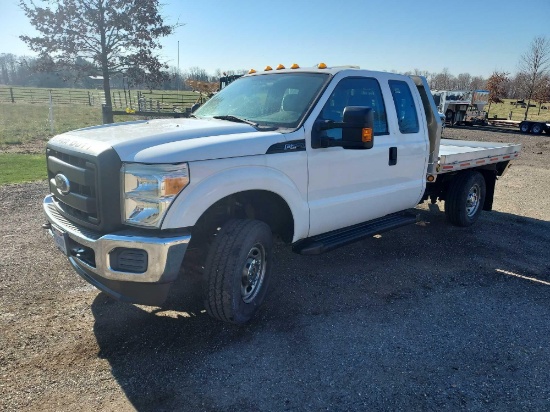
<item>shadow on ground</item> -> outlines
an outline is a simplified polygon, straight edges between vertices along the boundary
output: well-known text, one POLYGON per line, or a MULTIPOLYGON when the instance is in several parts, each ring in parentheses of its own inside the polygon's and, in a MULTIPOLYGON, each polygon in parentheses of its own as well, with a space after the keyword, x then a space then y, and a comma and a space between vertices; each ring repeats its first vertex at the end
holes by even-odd
POLYGON ((116 302, 100 293, 93 303, 94 329, 102 357, 110 362, 113 375, 136 410, 229 410, 311 410, 332 409, 351 410, 440 409, 455 410, 519 409, 542 410, 548 406, 550 370, 550 286, 532 280, 550 281, 549 249, 550 223, 496 212, 484 212, 478 225, 466 229, 448 226, 435 204, 431 211, 419 210, 422 222, 314 258, 292 254, 287 247, 278 244, 272 291, 258 317, 246 327, 236 327, 213 320, 200 310, 200 300, 188 296, 180 283, 165 308, 156 310, 116 302))

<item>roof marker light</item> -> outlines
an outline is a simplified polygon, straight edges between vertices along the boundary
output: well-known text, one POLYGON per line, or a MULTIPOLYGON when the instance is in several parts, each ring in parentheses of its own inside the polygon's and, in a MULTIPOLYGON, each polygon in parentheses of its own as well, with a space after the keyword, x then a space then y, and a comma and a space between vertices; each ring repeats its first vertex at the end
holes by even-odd
POLYGON ((326 69, 327 67, 327 65, 326 64, 321 62, 322 63, 319 63, 317 67, 319 68, 317 69, 326 69))
POLYGON ((256 73, 256 70, 254 69, 250 69, 248 73, 248 74, 252 74, 256 73))
POLYGON ((276 69, 277 70, 285 69, 285 66, 281 64, 279 64, 276 69))
POLYGON ((300 66, 296 63, 295 63, 289 68, 294 69, 298 69, 299 67, 300 66))
POLYGON ((269 71, 273 70, 271 66, 269 66, 269 65, 265 67, 264 71, 269 71))

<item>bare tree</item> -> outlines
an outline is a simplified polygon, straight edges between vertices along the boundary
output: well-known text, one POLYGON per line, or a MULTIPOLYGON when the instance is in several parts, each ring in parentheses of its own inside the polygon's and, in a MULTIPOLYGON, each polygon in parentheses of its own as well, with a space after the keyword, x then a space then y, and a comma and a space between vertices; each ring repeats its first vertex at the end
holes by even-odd
POLYGON ((158 0, 141 0, 137 1, 119 0, 20 0, 20 5, 39 35, 35 37, 19 36, 33 51, 38 52, 42 60, 41 69, 45 71, 57 69, 78 69, 89 73, 93 70, 102 74, 107 110, 105 122, 112 122, 110 86, 110 75, 123 71, 135 81, 143 81, 149 83, 164 80, 166 67, 152 51, 161 48, 159 38, 172 34, 176 26, 165 25, 159 11, 160 5, 158 0))
POLYGON ((550 76, 546 75, 541 80, 538 86, 533 95, 533 98, 539 105, 538 115, 540 115, 541 108, 544 103, 550 102, 550 76))
POLYGON ((448 68, 444 68, 442 72, 433 75, 431 79, 431 88, 439 90, 451 90, 453 87, 453 82, 454 76, 450 73, 448 68))
POLYGON ((483 89, 486 87, 486 83, 485 79, 481 76, 473 76, 471 81, 470 84, 470 90, 478 90, 483 89))
POLYGON ((531 101, 536 90, 540 85, 541 80, 543 79, 548 72, 550 61, 550 42, 544 37, 540 36, 534 38, 528 51, 521 56, 519 65, 520 73, 524 75, 526 81, 524 88, 527 100, 524 120, 527 120, 528 113, 531 101))
POLYGON ((467 90, 469 89, 472 77, 469 73, 462 73, 457 76, 457 89, 460 90, 467 90))
POLYGON ((488 100, 489 104, 487 112, 488 113, 490 112, 490 108, 492 103, 501 103, 506 93, 506 85, 508 81, 508 73, 502 72, 494 71, 487 81, 487 88, 489 91, 489 98, 488 100))

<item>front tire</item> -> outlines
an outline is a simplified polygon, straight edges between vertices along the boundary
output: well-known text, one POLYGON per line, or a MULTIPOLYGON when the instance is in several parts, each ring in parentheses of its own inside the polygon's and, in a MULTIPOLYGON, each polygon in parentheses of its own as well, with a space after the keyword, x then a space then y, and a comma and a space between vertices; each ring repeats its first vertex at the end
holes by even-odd
POLYGON ((271 230, 267 224, 256 220, 241 220, 235 219, 229 221, 222 226, 210 248, 205 263, 205 273, 207 284, 207 289, 205 293, 205 307, 208 314, 219 320, 236 324, 243 324, 249 321, 255 314, 263 301, 268 289, 272 265, 273 243, 271 230))
POLYGON ((456 226, 466 227, 471 225, 476 222, 481 213, 485 199, 486 191, 486 186, 484 178, 479 172, 473 171, 467 171, 456 176, 450 184, 445 202, 445 214, 450 223, 456 226))

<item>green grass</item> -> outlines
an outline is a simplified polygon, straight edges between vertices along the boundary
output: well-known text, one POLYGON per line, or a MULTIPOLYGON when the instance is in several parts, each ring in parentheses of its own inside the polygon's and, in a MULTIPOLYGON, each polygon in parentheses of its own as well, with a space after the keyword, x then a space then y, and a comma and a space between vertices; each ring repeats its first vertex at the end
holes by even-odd
MULTIPOLYGON (((55 98, 53 107, 54 123, 53 134, 49 122, 49 107, 47 102, 33 103, 27 98, 18 98, 17 88, 13 88, 16 102, 12 103, 6 98, 6 87, 0 87, 1 94, 0 103, 0 152, 3 147, 35 141, 45 141, 57 134, 84 127, 101 124, 102 122, 101 106, 97 104, 93 106, 86 104, 55 104, 55 98)), ((186 91, 162 91, 158 90, 151 93, 147 91, 143 92, 147 105, 146 109, 150 111, 151 98, 154 111, 157 107, 155 99, 164 99, 163 107, 168 108, 175 106, 180 106, 184 107, 192 105, 199 95, 195 93, 186 91), (181 98, 186 102, 183 106, 169 99, 176 99, 176 97, 181 98)), ((113 92, 115 96, 115 110, 124 110, 126 103, 123 92, 115 89, 113 92)), ((53 89, 58 97, 63 95, 67 100, 70 92, 88 93, 83 89, 53 89)), ((135 116, 115 116, 115 122, 131 121, 139 118, 135 116)), ((34 88, 35 95, 44 95, 48 89, 34 88)), ((137 92, 132 89, 132 98, 137 97, 137 92)), ((90 90, 91 94, 98 95, 98 90, 90 90)), ((136 101, 131 106, 136 109, 136 101)), ((97 96, 96 103, 100 100, 97 96)))
MULTIPOLYGON (((95 106, 79 105, 53 105, 54 123, 54 129, 52 134, 49 122, 49 109, 46 105, 18 103, 0 103, 0 149, 5 146, 24 143, 39 140, 45 141, 58 134, 85 127, 102 124, 101 108, 95 106)), ((115 116, 115 122, 119 122, 135 120, 136 116, 115 116)))
MULTIPOLYGON (((490 111, 488 114, 489 119, 495 117, 509 119, 510 112, 512 112, 511 120, 517 120, 519 121, 524 120, 525 108, 521 108, 518 104, 517 108, 516 106, 509 103, 517 101, 514 99, 503 99, 504 103, 495 104, 491 104, 490 111)), ((550 109, 541 109, 539 115, 539 105, 533 101, 531 104, 536 104, 536 107, 529 107, 528 120, 535 120, 550 121, 550 109)), ((550 103, 545 103, 541 105, 550 108, 550 103)), ((485 106, 487 111, 489 106, 485 106)))
POLYGON ((39 155, 17 154, 2 153, 0 156, 0 185, 4 185, 10 183, 18 183, 42 180, 47 178, 45 155, 39 155))

